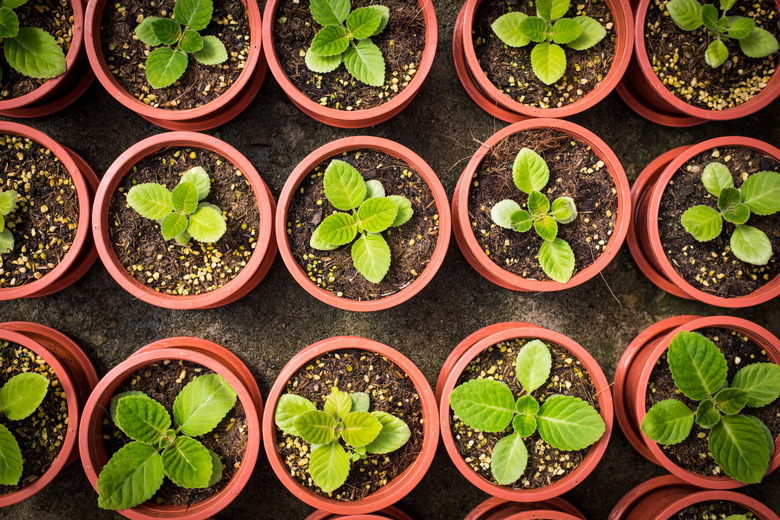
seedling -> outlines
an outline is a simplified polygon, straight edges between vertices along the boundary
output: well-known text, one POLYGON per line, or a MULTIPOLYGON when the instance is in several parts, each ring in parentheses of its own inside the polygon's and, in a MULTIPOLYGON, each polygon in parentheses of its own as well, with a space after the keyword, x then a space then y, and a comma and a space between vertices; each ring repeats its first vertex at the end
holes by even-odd
POLYGON ((605 37, 606 29, 596 20, 587 16, 579 16, 572 19, 563 17, 569 9, 571 0, 537 0, 536 5, 537 16, 529 16, 520 12, 510 12, 498 18, 492 25, 492 29, 502 42, 511 47, 524 47, 532 41, 537 42, 531 53, 531 63, 534 74, 545 84, 550 85, 562 78, 565 72, 567 63, 565 51, 560 45, 566 45, 573 50, 580 51, 593 47, 605 37))
POLYGON ((713 162, 707 165, 702 174, 702 182, 706 190, 717 199, 717 211, 709 206, 697 205, 685 211, 681 218, 682 225, 699 243, 712 240, 721 234, 724 219, 736 226, 730 238, 730 247, 735 256, 742 261, 756 265, 766 265, 772 254, 771 242, 764 232, 756 228, 745 224, 752 213, 763 216, 770 215, 780 211, 780 173, 769 171, 761 171, 748 176, 739 189, 734 187, 732 176, 728 168, 721 163, 713 162))
POLYGON ((146 61, 146 74, 149 84, 156 89, 168 87, 183 75, 188 65, 188 57, 191 53, 196 61, 204 65, 217 65, 227 60, 227 52, 224 44, 214 35, 201 36, 199 32, 207 27, 212 19, 213 11, 213 0, 177 0, 173 12, 173 19, 148 16, 136 27, 135 32, 140 41, 151 47, 155 47, 149 54, 146 61))
POLYGON ((14 246, 14 238, 11 232, 6 226, 5 217, 9 215, 14 211, 16 204, 17 192, 13 190, 9 190, 7 191, 0 191, 0 254, 5 254, 11 252, 14 246))
POLYGON ((344 161, 332 160, 324 172, 324 187, 326 198, 337 209, 353 213, 335 212, 323 220, 314 231, 310 240, 310 247, 320 250, 332 250, 349 243, 358 237, 352 245, 351 252, 354 266, 366 279, 373 283, 379 283, 387 273, 391 262, 390 248, 380 233, 391 227, 398 227, 407 222, 413 215, 410 199, 397 195, 386 196, 384 188, 378 180, 365 181, 356 169, 344 161))
POLYGON ((667 351, 667 361, 676 386, 685 396, 699 403, 695 412, 682 402, 675 399, 667 399, 654 404, 648 411, 640 427, 648 438, 662 445, 677 445, 689 436, 694 422, 708 432, 709 451, 715 461, 728 476, 742 483, 758 483, 767 471, 771 455, 774 451, 774 441, 768 427, 757 418, 744 413, 745 407, 759 408, 770 404, 780 396, 780 366, 770 363, 755 363, 738 370, 729 387, 726 380, 728 369, 726 359, 714 343, 699 333, 680 330, 673 338, 667 351))
POLYGON ((333 387, 324 404, 324 411, 317 410, 316 405, 307 399, 294 394, 285 394, 280 397, 275 412, 275 423, 285 434, 298 437, 311 444, 308 472, 315 484, 325 492, 330 493, 342 486, 348 477, 352 462, 366 458, 368 454, 385 454, 397 450, 405 444, 411 435, 409 428, 403 420, 383 411, 370 412, 370 399, 368 394, 361 392, 347 393, 333 387), (340 443, 342 439, 347 449, 340 443))
POLYGON ((133 507, 152 498, 162 484, 165 476, 178 486, 188 488, 205 488, 216 484, 222 477, 222 463, 219 456, 193 437, 205 435, 215 428, 236 403, 236 393, 222 377, 216 374, 209 374, 193 378, 176 396, 173 406, 175 429, 171 428, 172 424, 169 412, 159 403, 142 392, 130 391, 115 395, 110 402, 110 413, 113 423, 133 441, 120 448, 102 469, 97 482, 99 497, 98 503, 101 508, 119 510, 133 507))
POLYGON ((522 148, 513 162, 513 181, 520 190, 528 195, 528 211, 522 209, 518 203, 510 199, 502 200, 491 209, 491 218, 496 225, 523 233, 533 228, 544 241, 539 252, 539 262, 544 272, 555 281, 565 283, 571 278, 575 261, 572 249, 566 241, 558 237, 558 223, 566 224, 575 220, 578 215, 575 203, 571 197, 559 197, 550 204, 549 200, 541 191, 547 185, 549 178, 549 168, 543 158, 529 148, 522 148))
MULTIPOLYGON (((42 29, 34 27, 20 27, 19 18, 13 10, 27 3, 28 0, 4 0, 0 5, 0 39, 4 39, 3 46, 5 58, 10 66, 22 75, 38 79, 47 79, 57 77, 66 71, 66 62, 64 52, 52 35, 42 29)), ((0 81, 2 81, 2 71, 0 71, 0 81)))
POLYGON ((202 243, 214 243, 222 237, 226 230, 226 225, 221 209, 211 203, 201 202, 210 192, 211 184, 210 178, 204 169, 198 166, 187 171, 183 174, 179 183, 172 192, 162 185, 155 183, 145 183, 134 186, 129 190, 126 197, 129 205, 143 217, 160 223, 162 233, 165 240, 175 239, 180 245, 187 245, 191 237, 202 243))
MULTIPOLYGON (((0 390, 0 416, 12 421, 17 421, 27 418, 40 406, 47 393, 49 381, 45 376, 32 372, 24 372, 11 377, 0 390)), ((11 486, 17 485, 23 473, 23 463, 22 452, 14 436, 4 425, 0 423, 0 484, 11 486)))
POLYGON ((555 394, 548 397, 541 405, 531 394, 549 380, 552 364, 552 357, 548 345, 537 339, 524 344, 516 359, 515 374, 526 394, 515 399, 508 385, 502 381, 480 378, 468 381, 454 388, 449 397, 452 410, 463 423, 477 431, 497 433, 503 432, 512 424, 512 433, 498 441, 493 448, 491 456, 491 471, 496 481, 502 485, 510 485, 519 479, 526 470, 528 455, 523 439, 532 435, 537 429, 542 439, 555 449, 569 451, 587 448, 601 438, 605 430, 605 423, 600 414, 588 403, 577 397, 555 394))
POLYGON ((718 9, 713 5, 708 4, 702 5, 696 0, 672 0, 665 5, 673 21, 684 31, 693 31, 704 25, 713 41, 709 44, 705 52, 705 61, 712 69, 720 66, 728 59, 729 51, 725 43, 732 39, 736 39, 743 53, 747 56, 753 58, 759 58, 767 56, 778 50, 778 41, 771 33, 764 29, 756 27, 755 21, 749 18, 740 16, 727 16, 727 11, 736 4, 736 0, 719 0, 721 12, 719 17, 718 9))
POLYGON ((383 86, 385 79, 385 62, 381 51, 369 38, 379 34, 384 30, 389 20, 389 7, 375 5, 352 10, 350 0, 311 0, 310 10, 314 20, 324 27, 314 36, 311 46, 305 54, 305 63, 310 70, 317 73, 327 73, 333 71, 343 62, 348 72, 356 79, 366 84, 377 87, 383 86))

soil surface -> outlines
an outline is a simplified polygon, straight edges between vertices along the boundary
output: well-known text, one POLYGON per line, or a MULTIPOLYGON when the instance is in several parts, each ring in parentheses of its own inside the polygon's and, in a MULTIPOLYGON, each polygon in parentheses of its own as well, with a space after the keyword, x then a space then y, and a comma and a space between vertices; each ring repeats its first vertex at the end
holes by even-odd
MULTIPOLYGON (((707 192, 701 180, 703 169, 711 162, 719 162, 729 167, 736 189, 741 186, 746 176, 763 170, 780 171, 780 164, 773 159, 753 149, 738 147, 727 147, 703 152, 684 164, 675 174, 663 194, 659 211, 659 234, 667 257, 676 271, 689 283, 700 290, 721 297, 735 297, 750 294, 766 284, 780 274, 780 263, 775 252, 766 266, 757 266, 740 260, 733 255, 729 243, 735 225, 723 220, 723 228, 719 236, 708 242, 699 242, 683 228, 679 221, 686 210, 696 205, 705 205, 717 210, 717 199, 707 192)), ((769 238, 773 252, 780 251, 780 213, 767 216, 751 215, 746 224, 762 230, 769 238)))
POLYGON ((722 520, 731 515, 739 514, 744 515, 749 520, 755 518, 755 515, 742 506, 731 502, 721 501, 711 501, 695 504, 687 507, 673 516, 670 520, 722 520))

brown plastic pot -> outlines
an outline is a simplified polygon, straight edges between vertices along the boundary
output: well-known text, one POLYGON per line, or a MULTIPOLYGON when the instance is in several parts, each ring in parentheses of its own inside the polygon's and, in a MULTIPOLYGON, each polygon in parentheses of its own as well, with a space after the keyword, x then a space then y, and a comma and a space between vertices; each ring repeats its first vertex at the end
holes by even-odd
POLYGON ((276 243, 273 237, 273 219, 275 204, 269 189, 249 160, 237 150, 223 141, 208 135, 190 132, 170 132, 155 135, 136 143, 119 156, 109 168, 101 182, 96 195, 92 216, 93 235, 99 256, 111 276, 130 294, 150 304, 171 309, 198 309, 219 307, 235 301, 244 296, 257 286, 270 268, 276 253, 276 243), (130 276, 119 260, 113 248, 109 235, 108 211, 111 199, 121 181, 138 162, 164 148, 186 146, 206 149, 224 157, 243 173, 250 184, 259 206, 260 226, 257 245, 248 263, 235 278, 216 290, 196 295, 179 296, 158 292, 142 284, 130 276))
POLYGON ((191 109, 175 110, 150 106, 128 93, 110 71, 101 44, 100 27, 104 8, 108 0, 89 0, 85 15, 85 45, 88 58, 96 77, 112 97, 140 116, 154 124, 168 129, 198 131, 214 128, 223 124, 235 117, 247 107, 259 90, 265 71, 262 63, 262 39, 261 34, 262 24, 259 7, 256 2, 241 0, 246 8, 250 31, 249 53, 244 68, 236 80, 225 93, 205 105, 191 109))
MULTIPOLYGON (((667 349, 673 337, 680 331, 693 331, 709 327, 716 327, 735 331, 746 336, 762 348, 773 363, 780 364, 780 340, 763 327, 744 319, 726 316, 699 317, 695 316, 679 316, 658 322, 641 333, 629 346, 619 361, 615 377, 615 402, 618 421, 629 442, 648 460, 663 467, 678 478, 698 487, 723 490, 737 488, 745 485, 726 476, 701 475, 684 469, 672 462, 662 449, 642 432, 640 426, 646 414, 645 402, 648 382, 652 371, 661 356, 667 349)), ((770 460, 767 475, 780 466, 780 435, 775 440, 775 450, 770 460)))
POLYGON ((58 456, 46 472, 31 484, 17 491, 0 496, 0 508, 15 504, 35 494, 51 482, 61 470, 75 460, 78 455, 76 441, 80 412, 92 388, 97 382, 97 375, 89 360, 83 352, 70 338, 55 330, 39 324, 26 322, 0 322, 0 340, 12 342, 23 346, 39 355, 54 371, 61 384, 66 396, 68 420, 68 427, 58 456))
POLYGON ((262 421, 263 445, 273 471, 288 491, 300 500, 313 507, 338 515, 362 515, 376 512, 388 507, 406 496, 421 480, 429 468, 435 454, 439 436, 437 417, 438 413, 435 397, 425 377, 412 361, 398 351, 383 344, 366 338, 350 336, 340 336, 322 340, 308 346, 293 357, 282 370, 269 393, 262 421), (285 391, 286 383, 302 366, 325 353, 344 349, 360 349, 379 354, 397 365, 411 380, 419 394, 423 412, 423 443, 420 454, 401 474, 384 486, 365 498, 352 502, 345 502, 321 496, 301 484, 291 476, 278 450, 274 414, 278 399, 285 391))
POLYGON ((102 427, 104 418, 114 392, 128 376, 153 363, 166 360, 183 360, 201 365, 222 376, 235 391, 246 413, 248 432, 247 445, 242 464, 229 482, 221 491, 202 501, 186 506, 162 505, 148 501, 133 508, 117 511, 123 516, 136 520, 160 519, 201 520, 217 513, 229 505, 246 485, 256 464, 260 447, 260 415, 262 411, 262 404, 256 381, 240 359, 222 346, 199 338, 183 337, 173 337, 154 342, 141 349, 110 371, 98 384, 90 396, 82 415, 78 440, 82 465, 93 488, 97 491, 97 480, 100 472, 109 459, 102 438, 102 427))
POLYGON ((388 507, 372 514, 352 515, 338 515, 332 514, 326 511, 316 511, 308 516, 305 520, 412 520, 412 518, 401 511, 397 508, 393 507, 388 507))
POLYGON ((607 266, 617 253, 626 237, 631 217, 631 196, 627 179, 619 159, 604 141, 588 130, 568 121, 556 119, 530 119, 507 126, 487 139, 474 154, 461 175, 455 188, 452 204, 452 214, 454 235, 461 251, 468 262, 483 276, 492 282, 502 287, 518 291, 541 292, 564 290, 581 284, 595 276, 607 266), (503 140, 513 134, 535 128, 549 128, 566 134, 590 146, 598 157, 604 162, 616 188, 618 204, 615 227, 602 253, 593 264, 576 272, 568 282, 561 283, 550 280, 543 281, 527 279, 505 270, 492 261, 481 248, 474 235, 468 212, 469 190, 472 184, 473 177, 480 163, 492 147, 496 146, 503 140))
POLYGON ((404 302, 413 297, 429 283, 440 267, 446 254, 450 239, 451 227, 451 218, 446 193, 437 176, 427 163, 418 155, 400 144, 383 138, 367 136, 357 136, 339 139, 322 146, 311 153, 299 163, 286 182, 280 195, 275 222, 276 238, 281 256, 288 270, 302 288, 322 302, 341 309, 364 312, 388 309, 404 302), (343 152, 362 149, 369 149, 388 154, 406 163, 425 181, 432 193, 438 212, 439 231, 435 248, 429 263, 412 283, 395 293, 378 300, 362 301, 339 297, 312 282, 304 270, 297 262, 291 252, 286 228, 287 214, 293 197, 299 185, 315 167, 330 157, 335 157, 343 152))
POLYGON ((736 503, 744 507, 753 513, 758 520, 780 520, 777 514, 771 511, 768 507, 754 499, 736 492, 726 491, 703 490, 687 483, 671 475, 666 475, 649 480, 634 488, 621 499, 609 515, 608 520, 669 520, 677 513, 694 504, 710 501, 723 501, 736 503))
POLYGON ((407 106, 419 91, 432 66, 438 40, 437 22, 433 2, 426 0, 418 0, 419 7, 425 23, 425 44, 420 64, 414 77, 407 87, 389 101, 377 107, 363 110, 348 111, 323 106, 308 97, 295 87, 284 71, 280 61, 285 57, 278 55, 273 39, 273 26, 277 18, 275 14, 278 6, 278 0, 270 0, 265 4, 263 28, 264 52, 270 71, 292 103, 307 115, 326 125, 342 128, 363 128, 376 125, 389 119, 397 114, 407 106))
POLYGON ((439 421, 444 445, 451 459, 460 473, 481 490, 495 497, 514 502, 540 502, 554 498, 572 489, 588 476, 595 468, 606 450, 611 434, 613 422, 613 410, 612 397, 608 382, 597 362, 583 347, 571 339, 559 333, 537 326, 519 322, 506 322, 492 325, 476 332, 459 345, 447 361, 439 376, 441 384, 437 386, 439 409, 439 421), (457 384, 459 377, 468 364, 488 348, 500 342, 518 338, 533 338, 559 345, 567 350, 582 363, 594 384, 606 429, 601 439, 591 446, 583 461, 569 474, 549 486, 535 489, 514 489, 508 486, 500 486, 481 477, 466 463, 456 447, 450 425, 450 407, 449 396, 457 384))
POLYGON ((634 42, 633 19, 629 3, 625 0, 607 0, 607 4, 612 14, 616 38, 613 62, 607 74, 596 88, 579 100, 562 107, 542 108, 525 105, 512 99, 492 84, 483 71, 477 58, 470 28, 473 27, 476 10, 482 0, 466 0, 456 23, 453 39, 462 40, 458 43, 453 42, 453 55, 456 65, 456 71, 462 83, 473 100, 490 114, 512 123, 530 117, 563 118, 579 113, 590 108, 602 100, 617 86, 626 70, 632 53, 634 42), (458 64, 465 61, 465 67, 458 64))
POLYGON ((469 513, 464 520, 528 520, 535 519, 558 520, 586 520, 584 515, 569 503, 560 498, 553 498, 544 501, 528 503, 513 502, 495 497, 491 497, 480 504, 469 513))
POLYGON ((707 304, 722 307, 737 308, 753 306, 770 300, 780 294, 780 276, 776 277, 757 290, 747 295, 728 298, 720 297, 696 288, 679 275, 665 254, 658 227, 658 216, 662 197, 670 181, 678 170, 690 159, 703 152, 717 147, 732 146, 751 148, 767 155, 780 163, 780 150, 770 144, 751 138, 736 136, 729 136, 707 140, 689 147, 676 155, 660 173, 646 170, 646 177, 642 178, 643 185, 636 188, 638 199, 635 214, 635 231, 639 246, 652 268, 643 271, 655 284, 673 294, 697 300, 707 304), (650 276, 650 271, 655 271, 660 277, 650 276), (660 282, 664 277, 667 282, 660 282))

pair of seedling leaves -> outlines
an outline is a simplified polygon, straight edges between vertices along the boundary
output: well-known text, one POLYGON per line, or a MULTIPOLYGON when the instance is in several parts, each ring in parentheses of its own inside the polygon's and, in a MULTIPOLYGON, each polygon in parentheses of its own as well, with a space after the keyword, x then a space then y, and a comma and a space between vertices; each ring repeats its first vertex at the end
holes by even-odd
POLYGON ((767 471, 770 457, 774 451, 774 440, 767 426, 756 417, 742 413, 746 407, 758 408, 770 404, 780 396, 780 366, 770 363, 755 363, 744 367, 735 374, 730 387, 727 382, 727 363, 724 356, 712 341, 696 332, 681 331, 674 336, 667 351, 667 361, 676 386, 686 397, 699 402, 696 412, 677 399, 667 399, 654 404, 648 411, 641 425, 642 430, 651 440, 664 445, 678 444, 688 437, 694 423, 709 431, 709 450, 714 460, 729 477, 744 483, 758 483, 767 471))
MULTIPOLYGON (((13 421, 23 420, 32 414, 40 406, 48 391, 49 381, 45 376, 32 372, 24 372, 11 377, 0 390, 0 417, 13 421)), ((13 434, 4 425, 0 423, 0 484, 11 486, 17 485, 23 473, 23 460, 21 450, 13 434)))
POLYGON ((605 37, 606 29, 596 20, 587 16, 579 16, 572 19, 564 17, 570 7, 570 0, 537 0, 536 5, 537 16, 530 16, 516 11, 502 15, 491 25, 492 29, 502 42, 511 47, 524 47, 532 41, 537 42, 531 53, 531 63, 533 72, 543 83, 550 85, 562 78, 565 72, 567 63, 565 51, 560 45, 566 45, 573 50, 580 51, 593 47, 605 37))
POLYGON ((742 261, 756 265, 766 265, 772 254, 771 242, 764 232, 754 227, 745 224, 752 213, 762 216, 770 215, 780 211, 780 173, 769 171, 761 171, 753 174, 746 178, 739 189, 735 188, 732 176, 728 168, 721 163, 713 162, 705 166, 702 176, 702 182, 708 193, 717 198, 717 211, 709 206, 697 205, 685 211, 681 218, 682 225, 697 241, 704 242, 712 240, 721 234, 724 219, 736 226, 730 238, 730 247, 735 256, 742 261))
POLYGON ((180 245, 188 245, 190 238, 203 243, 212 243, 218 241, 226 232, 226 224, 221 209, 211 203, 201 202, 210 192, 211 184, 209 176, 202 167, 198 166, 185 172, 172 192, 162 185, 155 183, 145 183, 134 186, 129 190, 126 197, 129 205, 143 217, 160 223, 162 233, 165 240, 175 239, 180 245))
POLYGON ((368 280, 373 283, 379 283, 384 277, 389 269, 391 258, 389 246, 380 233, 391 227, 398 227, 407 222, 413 215, 411 203, 406 197, 395 195, 386 196, 384 188, 378 180, 365 181, 359 172, 348 163, 334 159, 325 170, 323 181, 326 198, 337 209, 353 213, 336 212, 324 219, 313 232, 310 242, 312 248, 320 250, 333 250, 343 245, 350 243, 359 235, 356 241, 352 244, 351 253, 355 268, 368 280))
MULTIPOLYGON (((14 9, 26 4, 28 0, 1 0, 0 5, 0 39, 4 39, 3 47, 6 60, 11 67, 22 75, 38 79, 49 79, 60 75, 66 71, 66 62, 63 50, 52 35, 42 29, 34 27, 20 27, 20 21, 14 9)), ((0 70, 0 83, 2 80, 2 74, 0 70)))
POLYGON ((215 484, 222 478, 222 464, 219 456, 193 437, 204 435, 214 430, 236 403, 236 393, 219 374, 208 374, 195 378, 182 388, 173 403, 174 429, 169 412, 159 403, 141 391, 129 391, 115 395, 110 402, 110 416, 115 425, 133 440, 117 451, 103 468, 97 482, 100 508, 120 510, 133 507, 152 498, 162 484, 165 476, 178 486, 188 488, 205 488, 215 484))
POLYGON ((5 218, 13 212, 16 206, 17 191, 12 190, 0 191, 0 254, 5 254, 11 252, 14 246, 14 238, 11 232, 6 226, 5 218))
POLYGON ((317 73, 327 73, 333 71, 343 62, 348 72, 356 79, 366 84, 377 87, 383 86, 385 79, 385 61, 380 49, 369 38, 380 34, 385 28, 389 20, 389 9, 385 6, 369 6, 352 10, 350 0, 311 0, 310 11, 315 21, 324 27, 314 37, 311 46, 305 54, 305 63, 310 70, 317 73))
POLYGON ((513 180, 517 188, 528 195, 527 210, 522 209, 518 203, 510 199, 502 200, 491 208, 491 217, 495 225, 520 232, 527 232, 532 227, 544 241, 539 252, 539 262, 544 272, 555 281, 565 283, 570 279, 573 273, 575 261, 573 251, 568 243, 557 236, 559 223, 566 224, 575 220, 578 215, 575 203, 571 197, 559 197, 550 204, 549 199, 542 192, 549 180, 549 168, 543 158, 529 148, 522 148, 513 162, 513 180))
POLYGON ((307 399, 294 394, 285 394, 280 397, 275 412, 275 423, 285 434, 299 437, 312 445, 308 471, 315 484, 329 494, 342 486, 347 479, 352 462, 366 458, 368 454, 385 454, 397 450, 407 442, 411 434, 409 427, 403 420, 383 411, 370 412, 370 399, 368 394, 361 392, 347 393, 333 387, 324 404, 324 411, 317 410, 316 405, 307 399), (345 442, 347 450, 341 445, 340 440, 345 442))
POLYGON ((764 29, 756 27, 755 21, 749 18, 738 16, 727 16, 727 11, 735 5, 736 0, 719 0, 721 11, 720 16, 715 5, 707 4, 702 5, 698 0, 673 0, 665 4, 673 21, 684 31, 694 31, 703 25, 714 39, 708 46, 705 52, 705 62, 712 68, 716 68, 722 65, 728 58, 729 52, 725 42, 736 38, 743 53, 747 56, 753 58, 759 58, 767 56, 778 50, 778 41, 771 33, 764 29))
POLYGON ((588 403, 577 397, 555 394, 548 397, 541 405, 531 394, 548 380, 552 365, 552 356, 546 344, 537 338, 525 344, 517 355, 515 366, 515 375, 526 394, 515 399, 509 386, 502 381, 479 378, 464 383, 456 387, 449 396, 451 408, 461 421, 477 431, 497 433, 503 432, 512 424, 512 433, 498 441, 493 448, 491 456, 491 470, 494 478, 500 485, 510 485, 519 479, 527 469, 528 453, 523 439, 532 435, 537 429, 542 440, 556 449, 567 451, 580 450, 588 447, 600 439, 605 431, 605 423, 600 414, 588 403))
POLYGON ((151 47, 157 47, 149 53, 146 62, 146 74, 149 84, 156 89, 168 87, 183 75, 188 65, 188 55, 192 54, 197 61, 204 65, 217 65, 227 60, 227 52, 224 44, 214 35, 201 36, 199 32, 207 27, 212 19, 213 11, 213 0, 177 0, 173 13, 173 19, 148 16, 136 27, 135 32, 140 41, 151 47))

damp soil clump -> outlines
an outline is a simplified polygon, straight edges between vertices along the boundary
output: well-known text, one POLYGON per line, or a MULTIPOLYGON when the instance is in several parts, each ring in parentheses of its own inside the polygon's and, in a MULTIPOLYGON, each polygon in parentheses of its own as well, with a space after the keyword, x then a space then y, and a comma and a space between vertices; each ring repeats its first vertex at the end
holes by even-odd
POLYGON ((752 512, 747 510, 744 506, 731 502, 718 500, 698 503, 688 506, 671 517, 670 520, 723 520, 732 515, 744 515, 748 520, 752 520, 756 517, 752 512))
POLYGON ((528 196, 517 188, 513 181, 512 168, 516 155, 525 146, 539 154, 546 162, 550 171, 549 184, 541 191, 551 202, 558 197, 567 196, 573 198, 579 215, 572 223, 558 225, 558 236, 570 244, 575 258, 574 274, 593 264, 604 251, 615 228, 617 209, 617 190, 605 164, 590 147, 566 134, 550 129, 531 129, 509 136, 492 148, 485 156, 477 168, 469 189, 468 209, 474 235, 481 248, 494 263, 503 269, 526 279, 551 280, 543 271, 537 257, 544 240, 532 229, 524 233, 502 228, 494 223, 491 217, 491 208, 503 199, 512 199, 526 209, 528 196))
POLYGON ((120 183, 110 202, 109 211, 109 237, 116 255, 129 274, 139 282, 156 291, 172 295, 194 295, 216 290, 235 278, 248 263, 257 243, 260 224, 258 204, 250 184, 242 172, 226 158, 205 149, 172 147, 153 154, 139 161, 120 183), (222 210, 227 226, 225 234, 215 243, 200 243, 192 238, 186 247, 173 240, 165 241, 158 223, 143 217, 127 204, 126 194, 133 185, 152 182, 161 184, 172 191, 186 171, 197 166, 204 167, 211 181, 211 189, 204 201, 216 205, 222 210))
POLYGON ((734 256, 729 245, 735 225, 723 219, 723 229, 718 237, 708 242, 698 242, 681 224, 682 213, 696 205, 704 205, 717 210, 717 199, 707 192, 701 180, 703 169, 711 162, 723 163, 730 171, 736 188, 740 188, 746 176, 763 170, 780 171, 780 164, 772 158, 750 148, 738 147, 722 147, 703 152, 685 163, 674 175, 663 193, 659 210, 659 233, 664 252, 677 273, 693 286, 704 292, 725 298, 742 296, 750 294, 768 283, 780 274, 780 263, 777 258, 777 253, 780 249, 780 213, 764 216, 752 214, 746 224, 759 229, 765 233, 769 239, 774 253, 767 265, 759 266, 742 261, 734 256))

